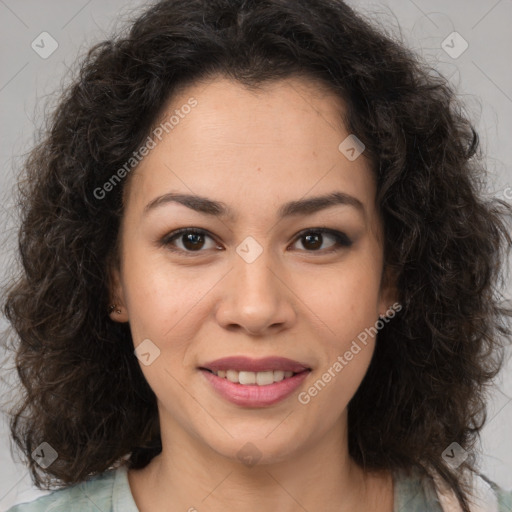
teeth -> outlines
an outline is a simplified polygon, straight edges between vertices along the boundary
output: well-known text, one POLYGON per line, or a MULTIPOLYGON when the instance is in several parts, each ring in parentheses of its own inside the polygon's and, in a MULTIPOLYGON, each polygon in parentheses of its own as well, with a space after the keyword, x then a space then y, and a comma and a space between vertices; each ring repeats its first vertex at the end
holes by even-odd
MULTIPOLYGON (((238 380, 240 384, 248 385, 252 385, 256 384, 256 378, 257 374, 254 372, 244 371, 240 371, 238 375, 238 380)), ((260 374, 264 372, 259 372, 260 374)))
POLYGON ((285 373, 284 371, 275 371, 273 372, 274 382, 278 382, 284 379, 285 373))
POLYGON ((263 386, 282 381, 283 379, 291 377, 294 373, 291 371, 280 371, 282 370, 256 372, 229 370, 221 370, 212 373, 221 378, 225 378, 234 383, 239 383, 243 385, 256 385, 263 386))
POLYGON ((239 381, 239 372, 232 370, 227 370, 226 374, 226 378, 230 381, 234 383, 238 383, 239 381))
POLYGON ((267 371, 263 372, 258 372, 254 374, 255 376, 256 384, 260 386, 268 385, 274 383, 274 372, 272 371, 267 371))

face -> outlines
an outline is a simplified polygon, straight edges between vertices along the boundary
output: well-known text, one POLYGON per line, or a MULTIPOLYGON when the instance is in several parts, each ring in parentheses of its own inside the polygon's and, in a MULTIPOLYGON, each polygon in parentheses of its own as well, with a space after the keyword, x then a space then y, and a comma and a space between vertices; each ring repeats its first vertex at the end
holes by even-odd
POLYGON ((131 177, 125 195, 125 210, 121 228, 121 268, 114 270, 113 296, 122 314, 111 313, 114 320, 129 322, 142 371, 157 398, 164 446, 175 439, 190 439, 203 453, 218 454, 237 460, 251 442, 264 462, 278 461, 305 450, 346 425, 346 407, 364 377, 374 350, 375 338, 369 335, 363 344, 361 336, 396 299, 389 289, 380 288, 383 267, 382 226, 374 205, 376 189, 370 166, 364 155, 350 160, 338 147, 350 135, 340 123, 343 105, 338 98, 314 83, 298 77, 277 82, 253 93, 236 83, 221 77, 188 88, 172 99, 164 117, 167 121, 178 109, 173 128, 150 150, 131 177), (196 201, 173 200, 174 194, 195 196, 196 201), (312 198, 331 196, 336 200, 312 202, 312 198), (248 358, 223 362, 224 357, 248 358))

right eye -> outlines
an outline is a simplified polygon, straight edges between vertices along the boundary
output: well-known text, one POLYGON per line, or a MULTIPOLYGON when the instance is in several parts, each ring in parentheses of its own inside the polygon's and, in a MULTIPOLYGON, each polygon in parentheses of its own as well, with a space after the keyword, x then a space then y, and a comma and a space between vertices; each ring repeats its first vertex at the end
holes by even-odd
MULTIPOLYGON (((199 253, 204 246, 204 237, 210 238, 213 242, 213 238, 204 230, 196 228, 182 228, 165 235, 161 240, 161 244, 173 252, 179 252, 187 255, 192 255, 192 253, 199 253), (176 248, 175 241, 181 242, 182 247, 176 248)), ((214 244, 213 248, 218 246, 214 244)))

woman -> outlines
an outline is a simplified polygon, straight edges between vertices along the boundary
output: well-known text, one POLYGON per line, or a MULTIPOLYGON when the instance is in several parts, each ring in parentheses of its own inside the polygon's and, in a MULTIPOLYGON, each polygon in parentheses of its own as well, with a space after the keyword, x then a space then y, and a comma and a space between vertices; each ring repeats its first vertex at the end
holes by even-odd
POLYGON ((339 0, 194 0, 164 0, 147 9, 126 33, 92 48, 57 110, 48 137, 33 151, 26 167, 20 247, 23 272, 8 294, 4 310, 16 332, 16 366, 26 394, 12 414, 11 432, 40 488, 63 488, 11 511, 67 510, 180 511, 206 510, 409 511, 472 510, 487 491, 485 508, 511 510, 512 494, 478 475, 473 448, 485 419, 485 385, 500 371, 512 313, 498 301, 498 277, 511 239, 506 220, 512 211, 502 200, 484 201, 479 192, 485 166, 476 158, 479 139, 444 79, 434 78, 412 53, 376 30, 339 0))

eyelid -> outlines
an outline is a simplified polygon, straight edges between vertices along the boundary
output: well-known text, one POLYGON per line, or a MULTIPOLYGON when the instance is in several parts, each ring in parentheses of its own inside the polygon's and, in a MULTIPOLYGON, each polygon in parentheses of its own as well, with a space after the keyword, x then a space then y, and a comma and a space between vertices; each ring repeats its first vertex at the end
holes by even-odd
POLYGON ((353 244, 353 240, 347 235, 342 231, 340 231, 323 226, 317 226, 319 227, 307 228, 302 230, 295 235, 294 242, 305 236, 306 234, 311 233, 317 233, 330 235, 332 237, 337 241, 338 249, 332 249, 316 251, 304 251, 304 252, 324 254, 332 252, 336 252, 344 247, 347 248, 353 244))
MULTIPOLYGON (((334 245, 334 249, 314 250, 302 250, 301 252, 323 255, 334 253, 352 246, 353 240, 343 232, 323 226, 318 226, 304 229, 297 233, 293 239, 292 245, 309 233, 325 234, 329 235, 337 241, 334 245)), ((206 230, 201 228, 191 227, 186 227, 175 230, 167 234, 159 240, 159 245, 162 246, 175 253, 180 253, 189 256, 199 255, 206 251, 201 249, 197 251, 187 251, 177 248, 172 247, 171 242, 186 233, 191 233, 205 236, 210 238, 217 243, 215 237, 206 230)))

